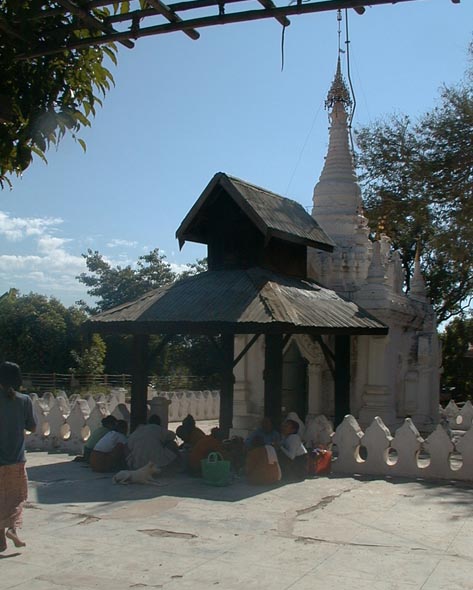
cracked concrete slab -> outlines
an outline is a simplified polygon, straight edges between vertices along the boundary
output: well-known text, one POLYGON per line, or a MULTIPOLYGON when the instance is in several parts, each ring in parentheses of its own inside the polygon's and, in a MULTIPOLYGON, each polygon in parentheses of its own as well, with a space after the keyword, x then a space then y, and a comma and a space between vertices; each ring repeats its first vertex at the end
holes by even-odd
POLYGON ((94 474, 64 454, 29 453, 30 496, 25 510, 23 535, 28 545, 23 549, 9 548, 0 558, 0 590, 122 590, 154 588, 207 590, 209 586, 228 589, 315 590, 349 589, 392 590, 462 590, 471 587, 471 563, 473 556, 473 490, 466 484, 342 477, 321 478, 273 488, 253 488, 240 479, 227 488, 212 488, 201 481, 181 475, 165 479, 166 486, 115 486, 109 476, 94 474))

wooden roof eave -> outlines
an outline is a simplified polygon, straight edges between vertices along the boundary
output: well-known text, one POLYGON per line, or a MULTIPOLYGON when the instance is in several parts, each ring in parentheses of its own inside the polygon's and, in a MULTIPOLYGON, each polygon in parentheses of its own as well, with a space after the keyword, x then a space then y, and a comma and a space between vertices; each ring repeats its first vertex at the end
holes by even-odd
POLYGON ((175 234, 179 244, 179 248, 181 249, 188 238, 184 236, 188 233, 188 229, 192 223, 206 201, 218 184, 223 173, 218 172, 213 177, 204 190, 182 221, 175 234))
POLYGON ((176 232, 176 237, 178 240, 180 250, 187 240, 199 243, 205 243, 199 239, 196 239, 188 230, 211 194, 219 185, 233 200, 251 221, 264 237, 268 241, 268 227, 261 218, 242 196, 231 182, 225 173, 218 171, 214 176, 184 219, 176 232))
POLYGON ((388 326, 372 328, 364 327, 315 327, 299 326, 287 323, 273 322, 264 324, 249 322, 242 323, 236 322, 191 322, 119 321, 100 321, 88 320, 82 326, 83 332, 90 333, 134 335, 143 334, 171 334, 194 335, 247 334, 306 334, 315 336, 322 335, 356 335, 379 336, 388 334, 388 326))
POLYGON ((333 252, 335 248, 335 245, 330 239, 331 243, 321 242, 307 238, 302 237, 276 229, 268 229, 268 238, 273 237, 281 239, 285 241, 303 245, 317 249, 322 250, 329 252, 333 252))

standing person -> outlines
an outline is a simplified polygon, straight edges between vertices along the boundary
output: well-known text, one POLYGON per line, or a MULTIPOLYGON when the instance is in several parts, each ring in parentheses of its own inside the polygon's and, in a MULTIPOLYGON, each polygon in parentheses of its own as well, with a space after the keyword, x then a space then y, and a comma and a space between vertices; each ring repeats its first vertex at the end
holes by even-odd
POLYGON ((21 371, 17 364, 10 362, 3 362, 0 366, 0 553, 7 548, 7 538, 13 541, 16 547, 26 546, 18 537, 17 530, 22 525, 22 514, 23 504, 27 498, 27 479, 25 467, 25 439, 24 430, 35 432, 36 426, 31 398, 16 391, 21 387, 22 381, 21 371))

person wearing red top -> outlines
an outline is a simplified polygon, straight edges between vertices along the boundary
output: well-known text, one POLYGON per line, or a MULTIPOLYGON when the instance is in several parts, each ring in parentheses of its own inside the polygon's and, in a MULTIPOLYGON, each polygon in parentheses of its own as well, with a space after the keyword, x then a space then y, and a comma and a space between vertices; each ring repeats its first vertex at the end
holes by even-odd
POLYGON ((201 476, 201 460, 206 459, 211 452, 220 452, 224 458, 225 456, 224 446, 222 442, 223 436, 221 432, 218 428, 213 428, 210 435, 207 435, 197 441, 190 451, 188 459, 188 465, 190 472, 194 475, 201 476))
POLYGON ((245 470, 248 483, 255 485, 270 485, 278 482, 281 478, 281 471, 275 449, 272 445, 266 445, 262 437, 254 436, 252 443, 252 448, 247 452, 245 470))

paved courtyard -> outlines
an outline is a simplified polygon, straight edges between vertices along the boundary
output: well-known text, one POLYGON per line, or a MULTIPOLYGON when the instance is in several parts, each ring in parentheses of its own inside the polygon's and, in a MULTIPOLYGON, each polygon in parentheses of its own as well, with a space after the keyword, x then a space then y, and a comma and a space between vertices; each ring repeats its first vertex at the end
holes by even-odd
POLYGON ((28 454, 30 489, 23 532, 28 547, 20 550, 10 547, 0 558, 0 588, 20 590, 82 589, 117 590, 160 588, 168 590, 191 588, 333 590, 338 589, 367 590, 473 589, 473 496, 469 486, 407 481, 390 481, 344 477, 321 478, 270 489, 254 488, 239 480, 228 488, 214 488, 180 474, 173 479, 163 478, 160 486, 114 486, 109 475, 95 474, 66 455, 39 452, 28 454))

